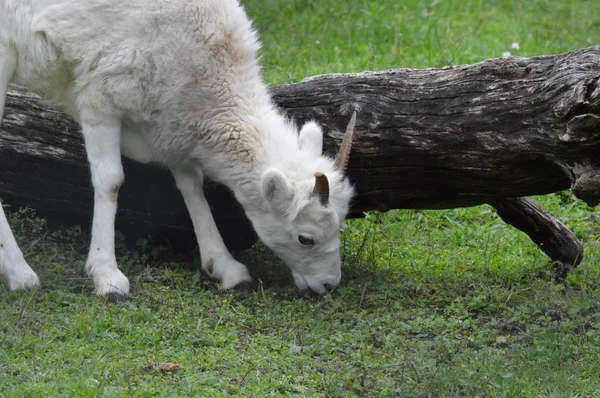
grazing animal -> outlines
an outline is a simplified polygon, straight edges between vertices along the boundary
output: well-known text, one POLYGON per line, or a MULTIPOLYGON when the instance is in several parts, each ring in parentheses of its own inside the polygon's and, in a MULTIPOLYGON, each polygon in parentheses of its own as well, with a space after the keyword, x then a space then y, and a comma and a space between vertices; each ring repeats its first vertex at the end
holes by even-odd
MULTIPOLYGON (((314 121, 306 124, 299 130, 277 110, 261 77, 257 59, 258 41, 244 10, 236 0, 0 0, 0 120, 9 81, 22 84, 41 95, 47 102, 73 116, 81 124, 94 190, 94 212, 91 242, 85 268, 95 285, 95 292, 117 302, 129 294, 129 281, 118 268, 114 250, 114 224, 119 188, 124 178, 120 155, 142 162, 156 162, 169 167, 184 198, 196 232, 204 270, 228 289, 249 284, 252 280, 246 267, 234 259, 226 248, 218 231, 203 193, 204 176, 209 177, 229 187, 243 207, 261 240, 290 266, 296 286, 323 294, 336 287, 341 279, 339 230, 348 211, 353 189, 345 175, 355 117, 351 121, 336 160, 322 155, 322 131, 314 121)), ((4 213, 0 209, 0 272, 14 291, 38 285, 38 277, 25 260, 15 241, 4 213)))

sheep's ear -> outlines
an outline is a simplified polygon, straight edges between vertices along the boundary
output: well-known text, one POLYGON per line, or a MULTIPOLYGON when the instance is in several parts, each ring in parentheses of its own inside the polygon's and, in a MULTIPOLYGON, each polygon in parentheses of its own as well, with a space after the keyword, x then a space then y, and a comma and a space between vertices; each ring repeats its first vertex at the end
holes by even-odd
POLYGON ((288 180, 282 172, 276 169, 269 169, 262 174, 261 187, 262 194, 266 201, 273 207, 284 212, 290 203, 292 198, 292 190, 288 180))
POLYGON ((304 151, 308 151, 315 156, 318 156, 322 154, 323 140, 323 133, 320 127, 314 122, 309 122, 304 125, 300 131, 298 141, 300 149, 304 151))

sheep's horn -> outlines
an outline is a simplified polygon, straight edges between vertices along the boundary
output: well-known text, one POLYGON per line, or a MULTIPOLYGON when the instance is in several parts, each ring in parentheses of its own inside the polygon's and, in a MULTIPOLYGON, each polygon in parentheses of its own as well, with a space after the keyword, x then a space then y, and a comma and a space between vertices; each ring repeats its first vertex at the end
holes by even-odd
POLYGON ((354 128, 356 120, 356 110, 352 115, 350 122, 349 122, 344 136, 337 156, 335 162, 335 167, 342 172, 346 173, 347 168, 350 154, 351 150, 354 128))
POLYGON ((329 199, 329 185, 327 177, 321 172, 317 172, 314 174, 315 178, 315 186, 313 191, 315 195, 319 197, 320 202, 323 206, 327 206, 329 199))

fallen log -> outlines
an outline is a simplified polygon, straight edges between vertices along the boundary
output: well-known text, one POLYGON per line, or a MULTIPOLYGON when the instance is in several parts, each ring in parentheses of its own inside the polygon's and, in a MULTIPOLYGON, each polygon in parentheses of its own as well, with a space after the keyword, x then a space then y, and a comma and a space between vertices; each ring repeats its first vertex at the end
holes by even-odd
MULTIPOLYGON (((559 55, 528 58, 513 57, 489 60, 477 64, 424 70, 404 69, 311 77, 300 83, 272 88, 275 100, 298 124, 313 118, 322 124, 326 133, 325 149, 333 154, 351 113, 356 110, 358 117, 348 175, 359 192, 351 212, 354 217, 365 211, 401 208, 436 209, 472 206, 487 203, 497 207, 502 217, 506 216, 506 202, 514 206, 513 198, 551 193, 571 188, 577 196, 593 207, 600 201, 600 47, 596 46, 559 55)), ((82 143, 76 125, 61 114, 39 105, 33 96, 13 87, 9 94, 0 136, 0 195, 6 203, 37 208, 39 214, 82 223, 91 219, 91 191, 82 143)), ((119 199, 118 227, 128 235, 193 236, 184 206, 168 172, 126 161, 126 181, 119 199)), ((557 229, 555 219, 538 209, 518 213, 524 222, 508 221, 532 236, 532 224, 539 233, 568 237, 563 240, 531 236, 554 260, 575 267, 582 259, 582 247, 566 227, 557 229)), ((207 192, 217 220, 229 246, 244 247, 254 240, 250 226, 226 190, 215 186, 207 192)))

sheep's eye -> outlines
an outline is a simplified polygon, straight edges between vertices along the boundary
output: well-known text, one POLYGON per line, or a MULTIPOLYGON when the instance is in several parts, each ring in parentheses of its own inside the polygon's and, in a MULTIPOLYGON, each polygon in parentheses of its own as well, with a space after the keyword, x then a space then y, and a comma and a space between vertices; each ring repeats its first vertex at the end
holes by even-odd
POLYGON ((307 246, 311 246, 315 243, 313 238, 301 235, 299 235, 298 238, 299 242, 303 245, 307 246))

